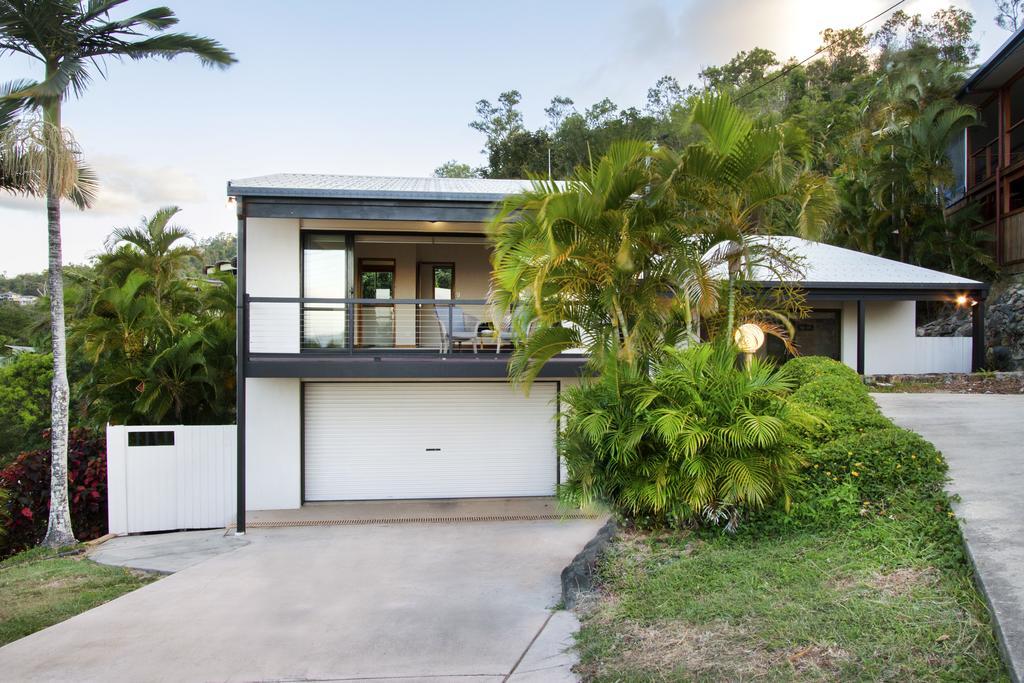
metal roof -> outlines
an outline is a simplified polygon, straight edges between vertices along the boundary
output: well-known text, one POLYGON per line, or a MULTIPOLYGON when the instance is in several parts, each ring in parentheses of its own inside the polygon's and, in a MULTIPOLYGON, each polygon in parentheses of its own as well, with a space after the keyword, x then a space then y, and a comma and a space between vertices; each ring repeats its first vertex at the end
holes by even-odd
POLYGON ((1024 60, 1015 58, 1018 50, 1024 43, 1024 25, 1016 31, 979 67, 972 73, 956 95, 958 100, 974 99, 970 96, 977 94, 984 95, 1001 86, 1024 65, 1024 60))
MULTIPOLYGON (((772 246, 796 261, 799 272, 786 277, 785 281, 807 288, 875 287, 900 288, 958 288, 971 289, 986 288, 985 283, 853 250, 791 236, 774 236, 769 239, 772 246)), ((762 268, 755 268, 752 279, 767 283, 780 280, 775 275, 762 268)))
POLYGON ((234 196, 368 199, 394 199, 467 202, 497 202, 507 196, 531 188, 531 181, 516 179, 405 177, 284 173, 228 181, 227 195, 234 196))

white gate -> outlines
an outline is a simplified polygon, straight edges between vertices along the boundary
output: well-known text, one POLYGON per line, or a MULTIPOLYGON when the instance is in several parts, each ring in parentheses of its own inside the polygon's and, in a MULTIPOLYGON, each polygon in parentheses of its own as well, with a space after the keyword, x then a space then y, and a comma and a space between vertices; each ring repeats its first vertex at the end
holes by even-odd
POLYGON ((181 529, 219 528, 234 522, 236 498, 236 427, 232 425, 196 426, 107 426, 108 523, 110 532, 119 534, 181 529))

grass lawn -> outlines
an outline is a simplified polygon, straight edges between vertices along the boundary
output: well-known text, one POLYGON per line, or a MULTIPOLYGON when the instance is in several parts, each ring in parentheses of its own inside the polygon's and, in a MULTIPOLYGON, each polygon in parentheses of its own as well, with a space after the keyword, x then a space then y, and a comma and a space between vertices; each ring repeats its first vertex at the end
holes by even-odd
POLYGON ((601 568, 603 589, 582 608, 583 627, 579 637, 581 671, 587 681, 717 680, 924 680, 979 681, 1007 680, 982 600, 976 591, 956 535, 947 533, 928 516, 949 514, 930 508, 915 513, 873 516, 841 529, 770 536, 706 534, 702 537, 681 532, 625 533, 614 543, 601 568))
POLYGON ((126 569, 101 565, 79 556, 56 557, 50 549, 37 548, 11 557, 0 563, 0 646, 57 623, 152 582, 155 577, 126 569))

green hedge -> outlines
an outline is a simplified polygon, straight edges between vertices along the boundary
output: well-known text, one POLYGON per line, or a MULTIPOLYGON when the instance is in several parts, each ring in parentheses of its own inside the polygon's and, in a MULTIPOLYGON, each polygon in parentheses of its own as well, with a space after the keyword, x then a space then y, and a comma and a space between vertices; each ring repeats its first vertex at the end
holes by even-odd
POLYGON ((826 422, 828 429, 819 433, 818 442, 824 442, 853 433, 863 433, 891 426, 891 422, 883 416, 869 394, 866 388, 854 374, 855 382, 839 375, 823 375, 799 387, 792 395, 792 399, 826 422))
POLYGON ((791 359, 785 363, 786 370, 790 377, 799 385, 804 385, 824 377, 834 377, 849 381, 850 383, 863 385, 861 378, 853 369, 841 362, 826 357, 814 356, 804 356, 791 359))
POLYGON ((826 358, 805 357, 788 361, 786 371, 799 382, 792 398, 826 423, 829 429, 809 437, 816 443, 807 453, 791 512, 787 515, 775 510, 761 518, 756 526, 789 526, 818 527, 846 523, 855 518, 923 506, 946 507, 947 499, 943 489, 947 474, 947 464, 939 452, 929 443, 916 434, 896 426, 882 414, 857 374, 841 363, 826 358))
POLYGON ((861 434, 852 434, 825 444, 812 451, 805 473, 805 488, 809 491, 821 492, 840 486, 847 485, 857 492, 859 501, 869 503, 884 503, 902 494, 911 494, 924 498, 942 490, 947 474, 947 463, 933 446, 915 433, 893 426, 861 434))

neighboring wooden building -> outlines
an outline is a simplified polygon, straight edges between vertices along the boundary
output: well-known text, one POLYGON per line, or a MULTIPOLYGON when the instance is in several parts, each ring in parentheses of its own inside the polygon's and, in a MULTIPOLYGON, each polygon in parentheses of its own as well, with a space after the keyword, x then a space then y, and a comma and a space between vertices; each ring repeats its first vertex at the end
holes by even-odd
POLYGON ((992 252, 1001 270, 1006 274, 1024 272, 1024 29, 1020 29, 1008 40, 980 67, 973 73, 957 95, 959 101, 976 107, 979 113, 978 124, 970 127, 951 149, 956 183, 948 198, 948 209, 955 212, 970 203, 978 204, 984 224, 981 228, 992 234, 992 252))

